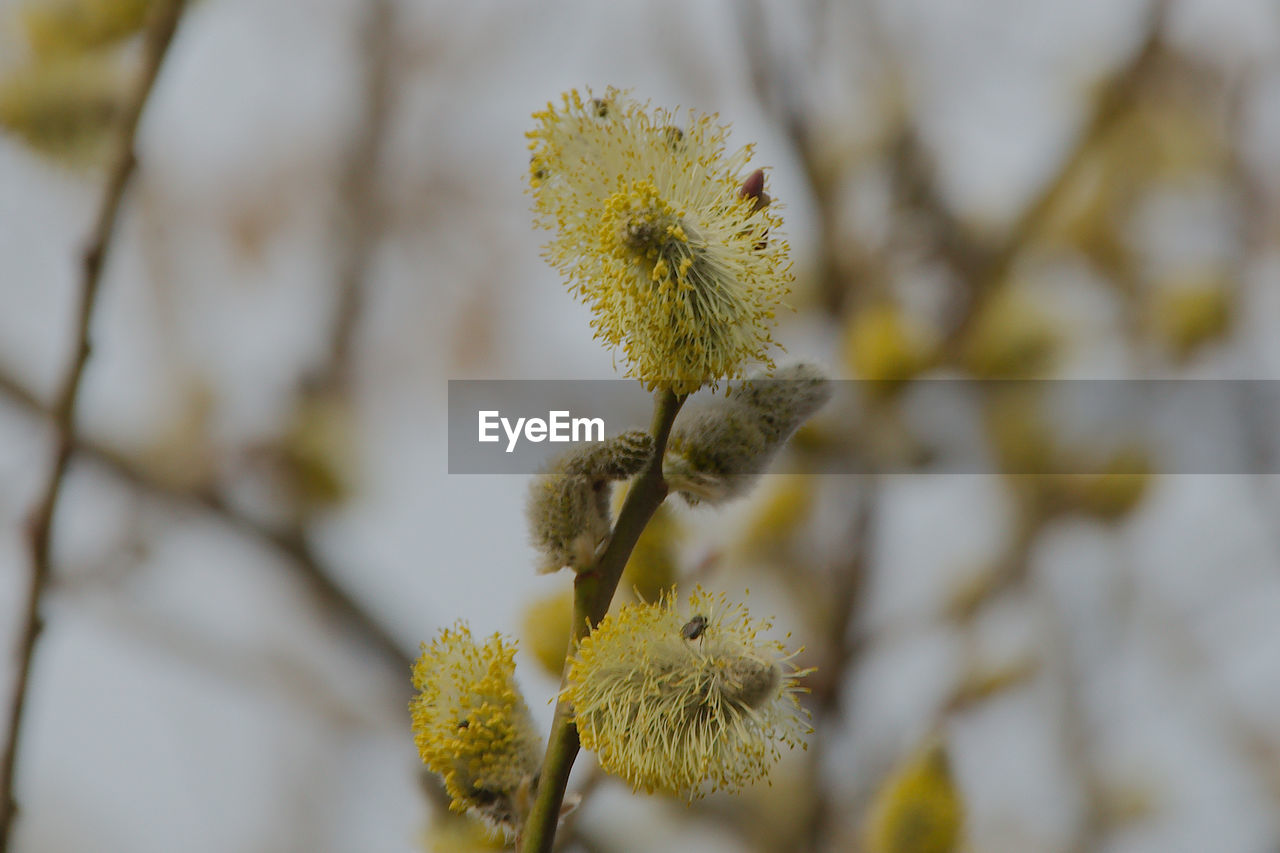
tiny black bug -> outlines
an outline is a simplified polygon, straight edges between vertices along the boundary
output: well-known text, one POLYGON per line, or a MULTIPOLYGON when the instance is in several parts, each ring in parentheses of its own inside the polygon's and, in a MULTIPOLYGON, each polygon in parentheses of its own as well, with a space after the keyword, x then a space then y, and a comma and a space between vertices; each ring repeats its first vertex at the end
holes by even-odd
POLYGON ((700 638, 704 633, 707 627, 708 623, 707 617, 700 615, 696 615, 682 627, 681 632, 682 637, 687 640, 692 640, 700 638))

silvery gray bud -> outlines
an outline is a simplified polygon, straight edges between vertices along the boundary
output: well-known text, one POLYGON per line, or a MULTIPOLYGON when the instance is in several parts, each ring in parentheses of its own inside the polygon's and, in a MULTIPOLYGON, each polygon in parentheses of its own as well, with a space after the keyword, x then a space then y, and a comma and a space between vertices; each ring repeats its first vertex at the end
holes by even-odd
POLYGON ((786 442, 795 430, 820 409, 831 397, 831 383, 818 367, 810 364, 800 363, 777 370, 771 377, 753 377, 733 390, 731 398, 755 411, 758 416, 758 426, 769 442, 780 445, 786 442))
POLYGON ((627 432, 604 441, 573 448, 553 460, 546 472, 536 477, 531 485, 527 505, 527 511, 533 543, 543 557, 538 568, 541 573, 553 572, 565 566, 578 570, 588 567, 594 560, 597 549, 610 533, 609 501, 612 482, 629 478, 638 472, 652 454, 652 437, 639 430, 627 432))
POLYGON ((728 398, 678 424, 671 435, 668 452, 664 460, 664 476, 672 490, 680 493, 691 505, 700 502, 719 504, 746 494, 775 455, 800 425, 815 413, 831 397, 830 383, 817 367, 806 364, 798 364, 780 370, 771 377, 753 377, 732 390, 728 398))

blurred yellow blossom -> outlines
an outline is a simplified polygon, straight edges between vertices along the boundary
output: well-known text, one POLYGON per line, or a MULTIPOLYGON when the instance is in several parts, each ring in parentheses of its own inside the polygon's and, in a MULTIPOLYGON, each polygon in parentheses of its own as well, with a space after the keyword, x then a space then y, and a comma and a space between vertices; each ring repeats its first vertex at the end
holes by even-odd
POLYGON ((534 601, 525 608, 523 620, 523 638, 532 656, 547 673, 557 678, 561 675, 570 637, 573 611, 573 592, 571 587, 565 586, 540 599, 534 601))
POLYGON ((963 819, 963 803, 952 776, 948 757, 942 743, 935 742, 926 745, 908 758, 894 771, 876 796, 869 813, 864 842, 867 853, 952 853, 960 848, 963 819))

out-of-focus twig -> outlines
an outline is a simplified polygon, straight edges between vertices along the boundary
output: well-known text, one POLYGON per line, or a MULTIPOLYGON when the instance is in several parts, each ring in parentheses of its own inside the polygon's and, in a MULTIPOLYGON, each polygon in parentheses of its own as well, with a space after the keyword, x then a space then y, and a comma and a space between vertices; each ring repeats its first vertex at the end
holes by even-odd
MULTIPOLYGON (((1275 807, 1280 808, 1280 740, 1268 724, 1261 722, 1234 702, 1220 687, 1220 669, 1205 641, 1197 637, 1185 619, 1172 612, 1169 606, 1150 596, 1144 600, 1144 612, 1135 614, 1157 635, 1163 658, 1179 669, 1187 681, 1189 691, 1205 702, 1208 711, 1233 749, 1263 787, 1275 807)), ((1125 571, 1132 573, 1132 565, 1125 564, 1125 571)))
POLYGON ((1107 80, 1095 98, 1091 112, 1078 137, 1057 169, 1024 208, 1001 243, 986 256, 980 267, 963 277, 965 283, 955 321, 947 335, 943 350, 953 355, 976 318, 985 294, 1004 281, 1017 259, 1042 231, 1064 195, 1077 180, 1097 145, 1108 136, 1117 123, 1133 106, 1145 77, 1163 52, 1163 29, 1168 0, 1155 0, 1147 16, 1142 41, 1130 60, 1107 80))
POLYGON ((75 443, 75 413, 84 370, 90 354, 90 326, 124 193, 136 168, 134 144, 139 121, 177 27, 184 0, 167 0, 156 5, 145 35, 143 66, 134 92, 124 111, 118 150, 110 170, 82 264, 72 356, 57 393, 51 414, 55 435, 54 459, 50 474, 30 516, 31 579, 19 635, 18 670, 0 768, 0 853, 8 850, 16 807, 13 789, 24 713, 36 643, 42 627, 40 613, 42 598, 52 573, 51 550, 54 515, 75 443))
MULTIPOLYGON (((812 778, 816 781, 821 775, 817 766, 826 752, 824 739, 832 734, 832 726, 842 710, 843 688, 857 658, 865 648, 865 643, 851 637, 851 629, 860 609, 874 547, 873 537, 880 494, 879 482, 873 475, 863 480, 852 524, 849 560, 835 569, 827 579, 831 613, 825 639, 828 657, 822 663, 826 676, 810 680, 814 726, 810 753, 815 766, 812 778)), ((815 783, 811 809, 804 830, 802 849, 819 850, 824 842, 830 842, 835 835, 833 826, 838 804, 832 801, 832 792, 815 783)))
MULTIPOLYGON (((382 153, 389 124, 392 95, 392 47, 394 40, 394 8, 390 0, 372 0, 365 8, 360 51, 363 76, 358 122, 339 177, 336 231, 337 255, 337 290, 328 349, 322 362, 307 377, 302 393, 345 398, 348 407, 354 379, 354 351, 368 285, 370 260, 380 234, 378 186, 382 153)), ((281 528, 271 528, 243 515, 213 492, 192 496, 235 527, 270 544, 286 555, 326 607, 343 615, 385 658, 389 665, 407 674, 411 659, 376 617, 337 585, 332 574, 309 544, 305 515, 298 515, 281 528)))
MULTIPOLYGON (((412 660, 391 633, 372 613, 338 585, 331 571, 303 534, 297 530, 280 531, 246 514, 217 494, 208 490, 191 491, 165 483, 149 472, 144 465, 113 449, 82 436, 72 436, 71 449, 138 489, 166 502, 195 507, 207 512, 240 534, 262 543, 287 558, 289 563, 325 607, 338 614, 382 656, 390 667, 407 672, 412 660)), ((10 377, 0 374, 0 393, 31 412, 48 417, 51 413, 30 390, 10 377)))
MULTIPOLYGON (((1243 301, 1250 283, 1250 263, 1264 251, 1271 234, 1275 233, 1278 201, 1266 191, 1266 182, 1251 168, 1246 154, 1238 142, 1228 148, 1227 176, 1231 190, 1239 205, 1237 243, 1230 265, 1237 292, 1237 299, 1243 301)), ((1273 406, 1267 407, 1267 396, 1256 394, 1243 395, 1240 402, 1241 420, 1244 426, 1244 445, 1254 486, 1260 499, 1260 505, 1276 509, 1278 496, 1271 487, 1280 448, 1276 443, 1278 410, 1273 406)), ((1245 139, 1246 106, 1259 88, 1255 71, 1236 83, 1228 105, 1228 126, 1234 130, 1234 139, 1245 139)), ((1252 333, 1243 335, 1248 361, 1255 364, 1265 363, 1261 350, 1262 339, 1270 332, 1260 323, 1252 333)), ((1267 525, 1271 535, 1274 553, 1280 554, 1280 533, 1273 522, 1267 525)))
MULTIPOLYGON (((848 282, 873 278, 876 274, 867 259, 859 256, 841 231, 838 210, 844 175, 836 174, 818 155, 812 118, 807 115, 795 91, 795 83, 779 66, 769 44, 764 10, 758 1, 735 4, 736 21, 746 60, 748 75, 758 102, 773 118, 778 128, 788 139, 802 169, 817 211, 818 245, 815 276, 820 297, 828 311, 839 313, 849 292, 848 282)), ((819 19, 823 12, 820 3, 810 3, 806 10, 811 18, 819 19)))
MULTIPOLYGON (((369 258, 376 238, 375 220, 377 165, 387 125, 390 96, 390 45, 392 33, 392 9, 386 0, 370 3, 365 35, 366 72, 362 103, 364 108, 341 180, 342 220, 342 248, 339 261, 339 294, 329 355, 319 372, 322 385, 347 384, 351 350, 369 258)), ((247 515, 212 490, 188 491, 166 483, 149 472, 146 466, 109 447, 80 436, 72 436, 70 448, 144 492, 169 501, 204 509, 244 536, 258 540, 285 557, 327 609, 337 613, 387 660, 389 667, 406 672, 412 660, 377 618, 336 583, 332 572, 310 544, 304 530, 298 526, 277 529, 247 515)), ((27 410, 46 416, 53 415, 35 393, 10 376, 0 375, 0 392, 27 410)))
POLYGON ((341 210, 338 225, 338 291, 327 362, 318 371, 321 380, 344 389, 351 377, 354 338, 360 321, 367 284, 369 262, 380 232, 378 185, 382 152, 390 117, 394 10, 389 0, 373 0, 367 5, 362 42, 364 76, 359 123, 344 165, 339 185, 341 210))
POLYGON ((1046 669, 1055 676, 1061 697, 1057 708, 1067 770, 1074 781, 1080 796, 1080 814, 1074 825, 1070 848, 1073 853, 1087 853, 1101 849, 1110 828, 1107 818, 1106 794, 1093 757, 1093 736, 1078 669, 1072 658, 1072 651, 1064 616, 1041 585, 1035 584, 1035 593, 1043 612, 1044 647, 1048 660, 1046 669))

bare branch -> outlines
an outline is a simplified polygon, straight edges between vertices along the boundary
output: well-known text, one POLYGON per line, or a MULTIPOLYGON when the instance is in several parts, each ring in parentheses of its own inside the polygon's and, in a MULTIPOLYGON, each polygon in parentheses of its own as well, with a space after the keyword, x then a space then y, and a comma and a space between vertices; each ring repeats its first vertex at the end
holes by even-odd
POLYGON ((143 66, 136 90, 124 112, 118 151, 110 171, 83 261, 73 353, 51 412, 55 434, 54 460, 48 480, 31 513, 28 529, 32 559, 30 587, 24 613, 18 651, 18 672, 0 770, 0 853, 8 850, 16 807, 13 789, 25 705, 36 642, 42 626, 40 615, 41 600, 51 574, 51 549, 54 514, 75 443, 75 411, 85 367, 90 354, 90 328, 106 262, 124 194, 135 169, 134 142, 139 121, 174 34, 183 6, 182 0, 166 0, 155 7, 145 38, 143 66))

